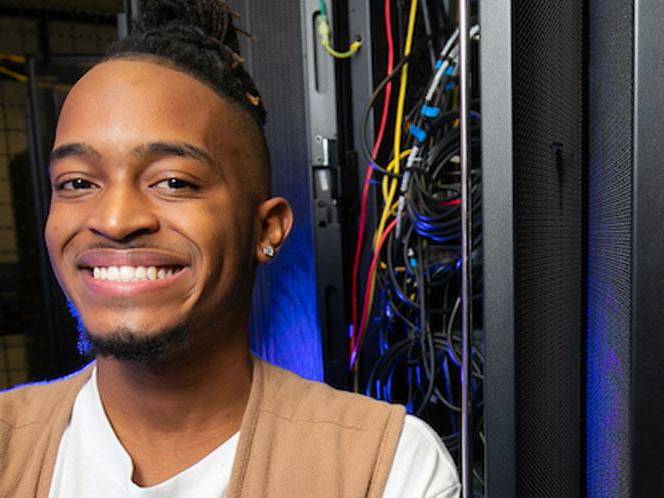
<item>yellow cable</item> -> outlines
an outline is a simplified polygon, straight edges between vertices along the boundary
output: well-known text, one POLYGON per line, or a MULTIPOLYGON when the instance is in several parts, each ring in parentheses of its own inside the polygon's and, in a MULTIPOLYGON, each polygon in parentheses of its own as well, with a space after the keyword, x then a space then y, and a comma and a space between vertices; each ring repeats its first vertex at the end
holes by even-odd
MULTIPOLYGON (((399 165, 403 154, 404 158, 411 150, 400 152, 402 124, 407 83, 408 69, 407 62, 402 68, 395 126, 394 154, 392 160, 386 169, 397 174, 399 173, 399 165)), ((391 180, 385 201, 385 206, 382 213, 381 218, 374 237, 374 251, 375 251, 384 231, 388 218, 393 214, 397 207, 397 203, 392 201, 399 181, 395 178, 391 180)), ((404 56, 408 56, 411 50, 416 16, 417 10, 418 0, 412 0, 410 7, 406 41, 404 49, 404 56)), ((369 277, 369 300, 368 305, 370 309, 374 298, 376 278, 375 270, 369 277)), ((384 189, 390 180, 386 175, 381 182, 384 189)))
MULTIPOLYGON (((373 303, 375 290, 376 278, 376 271, 374 270, 370 276, 369 285, 370 286, 369 293, 369 300, 368 305, 369 309, 371 308, 373 303)), ((398 206, 398 203, 394 203, 390 209, 384 210, 384 212, 390 213, 394 214, 398 206)), ((382 236, 382 232, 379 234, 377 229, 374 235, 374 239, 377 245, 379 241, 382 236)), ((373 249, 377 251, 377 248, 373 249)))
POLYGON ((326 15, 323 14, 318 17, 318 32, 321 44, 327 53, 333 57, 341 59, 350 58, 361 48, 362 44, 361 40, 356 40, 351 43, 347 51, 341 52, 334 49, 331 44, 330 37, 330 29, 326 15))
POLYGON ((349 49, 345 52, 339 52, 332 48, 328 39, 322 39, 321 43, 326 52, 330 55, 336 58, 343 59, 352 57, 359 49, 362 45, 362 42, 358 40, 351 42, 349 49))
MULTIPOLYGON (((395 161, 396 160, 392 159, 385 169, 388 171, 394 171, 395 167, 395 161)), ((408 149, 401 152, 399 158, 401 160, 405 159, 410 153, 412 149, 408 149)), ((372 244, 375 249, 379 239, 374 238, 372 244)), ((386 209, 389 204, 385 204, 382 213, 384 214, 386 209)), ((386 192, 384 192, 384 201, 388 201, 386 192)), ((397 179, 393 179, 393 182, 397 182, 397 179)), ((398 172, 398 164, 396 167, 398 172)), ((381 219, 383 217, 381 214, 381 219)), ((382 235, 382 230, 381 233, 382 235)))
POLYGON ((14 54, 0 53, 0 60, 6 60, 19 64, 25 64, 27 59, 23 56, 14 54))
MULTIPOLYGON (((18 73, 3 66, 0 66, 0 73, 12 78, 20 83, 27 84, 30 79, 25 75, 18 73)), ((40 82, 38 81, 36 85, 39 88, 46 88, 66 93, 71 89, 72 85, 55 83, 45 82, 40 82)))
MULTIPOLYGON (((393 158, 386 169, 398 175, 400 161, 409 154, 411 150, 400 151, 403 116, 407 84, 408 65, 406 62, 401 69, 400 86, 395 123, 394 150, 393 158)), ((374 235, 373 246, 375 251, 384 231, 388 218, 395 213, 398 203, 392 201, 398 184, 398 179, 385 176, 382 181, 384 200, 384 207, 379 224, 374 235)), ((411 52, 418 3, 418 0, 411 0, 404 55, 406 58, 411 52)), ((376 278, 375 270, 369 277, 369 298, 368 307, 371 308, 374 298, 376 278)))
POLYGON ((0 74, 3 74, 12 78, 22 83, 27 83, 28 81, 28 77, 26 76, 11 70, 2 66, 0 66, 0 74))
MULTIPOLYGON (((22 83, 28 83, 28 77, 3 66, 0 66, 0 73, 10 77, 22 83)), ((0 53, 0 60, 4 60, 19 64, 24 64, 26 61, 25 57, 16 54, 0 53)))
MULTIPOLYGON (((395 122, 394 141, 394 148, 393 157, 398 158, 391 163, 392 169, 388 166, 387 170, 397 175, 399 174, 401 154, 400 150, 403 124, 403 117, 406 93, 408 74, 408 62, 402 66, 400 85, 395 122)), ((418 0, 411 0, 406 39, 404 50, 404 56, 408 57, 411 51, 417 10, 418 0)), ((398 180, 384 175, 382 182, 385 207, 391 207, 398 184, 398 180)), ((377 230, 377 237, 374 241, 374 249, 383 232, 389 216, 389 210, 384 208, 377 230)))

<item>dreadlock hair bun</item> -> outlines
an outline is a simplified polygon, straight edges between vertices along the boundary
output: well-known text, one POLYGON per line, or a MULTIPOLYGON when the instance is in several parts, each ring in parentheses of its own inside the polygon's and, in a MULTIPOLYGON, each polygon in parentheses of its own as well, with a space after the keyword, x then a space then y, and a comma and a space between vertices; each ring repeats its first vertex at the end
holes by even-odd
POLYGON ((232 19, 238 15, 220 0, 144 0, 142 18, 132 29, 130 34, 109 47, 104 60, 123 58, 156 58, 195 77, 212 88, 218 95, 231 99, 246 109, 261 129, 265 123, 266 112, 261 98, 252 79, 244 68, 242 59, 239 53, 238 32, 246 34, 235 27, 232 19))
POLYGON ((191 26, 225 45, 235 52, 239 51, 237 36, 232 20, 236 15, 227 5, 216 0, 185 1, 179 0, 146 0, 144 3, 142 25, 143 29, 159 29, 169 25, 191 26))

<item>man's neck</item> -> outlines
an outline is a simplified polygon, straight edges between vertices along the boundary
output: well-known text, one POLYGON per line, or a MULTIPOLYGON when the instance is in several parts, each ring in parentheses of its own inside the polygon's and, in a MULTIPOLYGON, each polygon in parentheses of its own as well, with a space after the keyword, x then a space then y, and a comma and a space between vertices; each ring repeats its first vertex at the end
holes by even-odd
POLYGON ((98 358, 98 386, 103 406, 117 436, 134 461, 134 481, 141 485, 153 485, 168 478, 199 460, 238 431, 251 389, 252 375, 252 361, 246 346, 234 344, 223 348, 215 348, 181 355, 168 361, 141 364, 108 358, 98 358))

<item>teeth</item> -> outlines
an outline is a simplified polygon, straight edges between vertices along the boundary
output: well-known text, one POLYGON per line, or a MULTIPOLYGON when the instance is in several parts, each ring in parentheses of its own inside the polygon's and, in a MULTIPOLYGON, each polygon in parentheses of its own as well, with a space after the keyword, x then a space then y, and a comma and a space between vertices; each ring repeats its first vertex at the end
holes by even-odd
POLYGON ((107 275, 107 280, 114 281, 119 281, 120 279, 120 272, 118 267, 113 266, 108 268, 107 275))
POLYGON ((135 271, 133 267, 127 266, 121 266, 120 269, 120 281, 124 281, 125 282, 130 281, 133 279, 135 271))
POLYGON ((152 280, 162 279, 173 275, 180 270, 172 267, 161 267, 151 266, 147 267, 141 266, 134 267, 130 266, 111 266, 107 267, 93 267, 93 278, 97 280, 103 280, 123 282, 135 281, 152 280))
POLYGON ((157 278, 157 272, 156 267, 152 266, 150 266, 147 270, 146 275, 149 280, 156 280, 157 278))

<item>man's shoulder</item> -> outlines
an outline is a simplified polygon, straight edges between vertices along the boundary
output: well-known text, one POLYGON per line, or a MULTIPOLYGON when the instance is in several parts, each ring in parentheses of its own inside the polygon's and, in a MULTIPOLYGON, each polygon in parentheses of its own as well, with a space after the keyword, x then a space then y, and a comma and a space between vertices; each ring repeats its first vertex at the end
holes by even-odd
POLYGON ((14 428, 38 423, 48 419, 53 409, 72 400, 85 382, 90 376, 92 365, 88 365, 82 369, 64 377, 52 380, 21 385, 5 391, 0 392, 0 424, 14 428))
POLYGON ((293 422, 329 423, 350 429, 369 430, 382 430, 389 419, 393 417, 403 418, 406 409, 400 405, 393 405, 356 393, 339 390, 321 382, 305 379, 289 371, 267 363, 263 363, 263 374, 267 397, 262 410, 272 412, 293 422))

